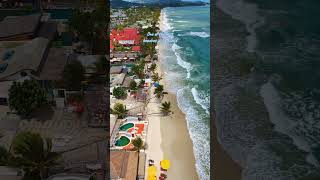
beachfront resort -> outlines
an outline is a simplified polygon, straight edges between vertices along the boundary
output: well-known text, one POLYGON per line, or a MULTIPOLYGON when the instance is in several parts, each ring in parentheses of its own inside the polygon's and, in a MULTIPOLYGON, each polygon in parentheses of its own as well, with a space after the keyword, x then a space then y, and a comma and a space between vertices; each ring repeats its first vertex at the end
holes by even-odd
POLYGON ((165 116, 170 114, 170 102, 161 102, 165 93, 163 85, 159 82, 162 78, 158 70, 158 48, 157 43, 159 39, 159 28, 160 8, 152 8, 142 7, 136 8, 132 7, 124 9, 111 9, 110 34, 110 107, 111 111, 110 118, 110 174, 112 180, 124 179, 129 180, 143 179, 150 180, 171 178, 167 176, 167 171, 170 171, 170 160, 166 159, 158 159, 161 157, 153 156, 149 149, 153 148, 150 134, 152 130, 152 116, 165 116), (152 102, 155 106, 156 112, 151 113, 149 109, 152 102))

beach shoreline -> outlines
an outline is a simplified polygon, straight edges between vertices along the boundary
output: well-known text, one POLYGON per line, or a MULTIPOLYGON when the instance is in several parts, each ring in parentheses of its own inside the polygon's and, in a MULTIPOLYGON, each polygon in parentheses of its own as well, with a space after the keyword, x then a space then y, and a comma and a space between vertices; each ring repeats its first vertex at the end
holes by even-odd
MULTIPOLYGON (((163 159, 167 159, 171 161, 171 166, 167 173, 167 180, 198 180, 199 178, 196 169, 196 163, 194 154, 192 141, 188 129, 185 115, 178 107, 176 95, 171 93, 165 94, 161 102, 156 98, 151 98, 149 103, 148 103, 146 111, 149 122, 147 143, 148 149, 146 150, 147 154, 147 159, 153 159, 159 172, 156 173, 160 176, 160 161, 163 159), (167 116, 159 115, 161 103, 166 101, 171 101, 171 110, 174 114, 167 116)), ((164 78, 160 82, 160 84, 164 85, 164 91, 167 92, 167 87, 170 85, 165 83, 165 77, 161 67, 161 50, 158 49, 157 73, 164 78)), ((160 17, 159 24, 161 24, 162 17, 160 17)), ((157 46, 161 48, 161 44, 159 42, 157 46)), ((151 91, 151 97, 153 97, 153 91, 151 91)))
MULTIPOLYGON (((193 144, 189 132, 187 125, 186 118, 185 114, 181 111, 178 105, 176 95, 167 91, 166 88, 170 85, 166 83, 166 76, 163 76, 164 80, 161 80, 161 84, 164 84, 164 91, 169 92, 163 98, 162 102, 169 101, 171 104, 172 115, 168 116, 162 116, 160 124, 161 130, 161 136, 163 140, 161 146, 163 153, 164 158, 171 160, 172 168, 168 172, 168 179, 177 180, 200 180, 196 168, 196 164, 195 157, 193 149, 193 144)), ((158 73, 162 75, 165 73, 162 70, 160 62, 157 63, 158 69, 158 73)), ((161 60, 161 55, 158 59, 161 60)))
MULTIPOLYGON (((170 160, 171 164, 171 168, 167 172, 168 180, 199 180, 195 165, 196 163, 193 151, 193 146, 192 141, 190 137, 184 113, 178 107, 176 95, 169 93, 164 96, 161 102, 170 101, 172 106, 171 111, 172 109, 173 114, 169 116, 162 116, 160 113, 160 108, 161 104, 159 99, 155 98, 150 99, 150 101, 147 106, 146 111, 149 123, 148 129, 147 142, 147 150, 146 148, 147 159, 151 159, 154 160, 155 165, 158 169, 157 174, 159 177, 160 173, 160 161, 164 159, 170 160)), ((160 63, 158 61, 157 66, 157 70, 159 74, 163 74, 160 67, 160 63)), ((163 84, 165 90, 167 85, 164 80, 160 80, 160 84, 163 84)), ((147 172, 147 165, 146 170, 147 172)))

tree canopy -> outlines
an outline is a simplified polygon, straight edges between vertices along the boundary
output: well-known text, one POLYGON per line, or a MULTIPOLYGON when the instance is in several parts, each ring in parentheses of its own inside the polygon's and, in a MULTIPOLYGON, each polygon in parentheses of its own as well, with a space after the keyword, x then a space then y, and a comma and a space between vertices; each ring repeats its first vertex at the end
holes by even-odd
POLYGON ((10 108, 14 110, 20 115, 24 116, 28 116, 35 110, 41 106, 47 104, 47 99, 45 90, 41 88, 38 82, 34 80, 26 80, 23 82, 14 82, 12 86, 10 87, 9 92, 9 104, 10 108))
POLYGON ((116 103, 113 108, 112 110, 111 108, 111 114, 119 115, 118 116, 118 118, 124 118, 126 115, 128 111, 126 108, 126 106, 120 103, 116 103))
POLYGON ((171 103, 166 101, 163 103, 162 103, 160 108, 162 113, 165 115, 168 115, 171 111, 171 103))
POLYGON ((127 94, 125 88, 121 87, 115 87, 113 90, 113 96, 114 96, 118 99, 125 98, 127 94))
POLYGON ((64 85, 67 90, 80 90, 82 86, 81 83, 85 78, 84 74, 85 72, 85 70, 81 63, 78 61, 71 61, 70 63, 65 66, 63 73, 63 80, 62 80, 64 85))
POLYGON ((138 137, 134 139, 133 138, 132 143, 134 147, 133 150, 135 151, 139 151, 138 152, 143 149, 145 149, 145 144, 141 138, 139 137, 138 137))
POLYGON ((24 173, 23 180, 42 180, 48 178, 48 172, 49 168, 58 164, 58 160, 61 158, 61 154, 56 152, 52 152, 52 143, 50 139, 43 139, 40 135, 36 133, 26 132, 22 132, 15 137, 12 144, 12 152, 8 152, 5 148, 1 147, 0 148, 1 155, 0 153, 1 164, 7 166, 15 167, 23 169, 24 173))

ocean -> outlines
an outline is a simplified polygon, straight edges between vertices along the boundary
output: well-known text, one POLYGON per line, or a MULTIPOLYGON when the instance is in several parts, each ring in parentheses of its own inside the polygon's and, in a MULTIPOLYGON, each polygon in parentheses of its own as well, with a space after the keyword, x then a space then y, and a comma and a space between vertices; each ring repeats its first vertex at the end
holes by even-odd
POLYGON ((188 128, 193 144, 193 148, 196 161, 196 167, 198 174, 200 180, 208 180, 210 173, 210 118, 209 114, 210 102, 210 17, 210 6, 199 6, 197 7, 170 7, 162 9, 161 15, 162 19, 162 23, 160 26, 161 31, 159 44, 161 57, 160 62, 164 72, 166 83, 170 85, 168 88, 169 92, 176 94, 179 107, 185 114, 188 128))
MULTIPOLYGON (((233 159, 243 167, 242 176, 244 180, 256 180, 263 179, 286 180, 307 179, 313 177, 319 177, 320 143, 320 76, 319 72, 320 64, 320 55, 319 51, 320 45, 320 24, 317 18, 320 14, 320 2, 315 0, 306 1, 296 0, 267 1, 257 0, 220 0, 215 4, 225 13, 229 15, 234 19, 243 23, 248 33, 244 43, 246 53, 255 55, 254 64, 250 72, 245 76, 232 77, 239 80, 234 81, 225 74, 223 80, 232 82, 215 92, 216 99, 217 129, 221 132, 229 132, 219 134, 219 140, 233 159)), ((238 31, 229 25, 227 31, 238 31)), ((234 57, 234 61, 241 59, 238 57, 234 57)))

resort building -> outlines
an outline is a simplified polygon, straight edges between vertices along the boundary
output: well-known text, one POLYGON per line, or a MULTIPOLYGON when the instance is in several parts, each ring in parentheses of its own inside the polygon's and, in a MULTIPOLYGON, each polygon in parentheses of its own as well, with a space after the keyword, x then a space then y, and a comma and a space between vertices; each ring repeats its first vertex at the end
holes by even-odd
POLYGON ((35 37, 38 30, 40 26, 40 21, 41 15, 39 14, 32 14, 34 15, 20 16, 8 16, 3 19, 0 23, 0 41, 16 41, 29 40, 35 37))
POLYGON ((140 51, 140 47, 141 35, 139 34, 139 30, 136 28, 125 28, 121 30, 114 30, 116 29, 111 30, 110 35, 110 49, 113 50, 114 50, 117 45, 121 45, 127 47, 131 47, 131 50, 134 51, 140 51))
POLYGON ((11 80, 16 80, 21 78, 27 76, 33 77, 39 74, 47 56, 49 40, 44 38, 35 38, 33 40, 15 48, 0 52, 0 81, 11 80))
POLYGON ((110 153, 110 172, 111 180, 120 180, 118 179, 127 180, 136 180, 138 167, 138 154, 137 152, 129 151, 125 151, 111 150, 110 153))

